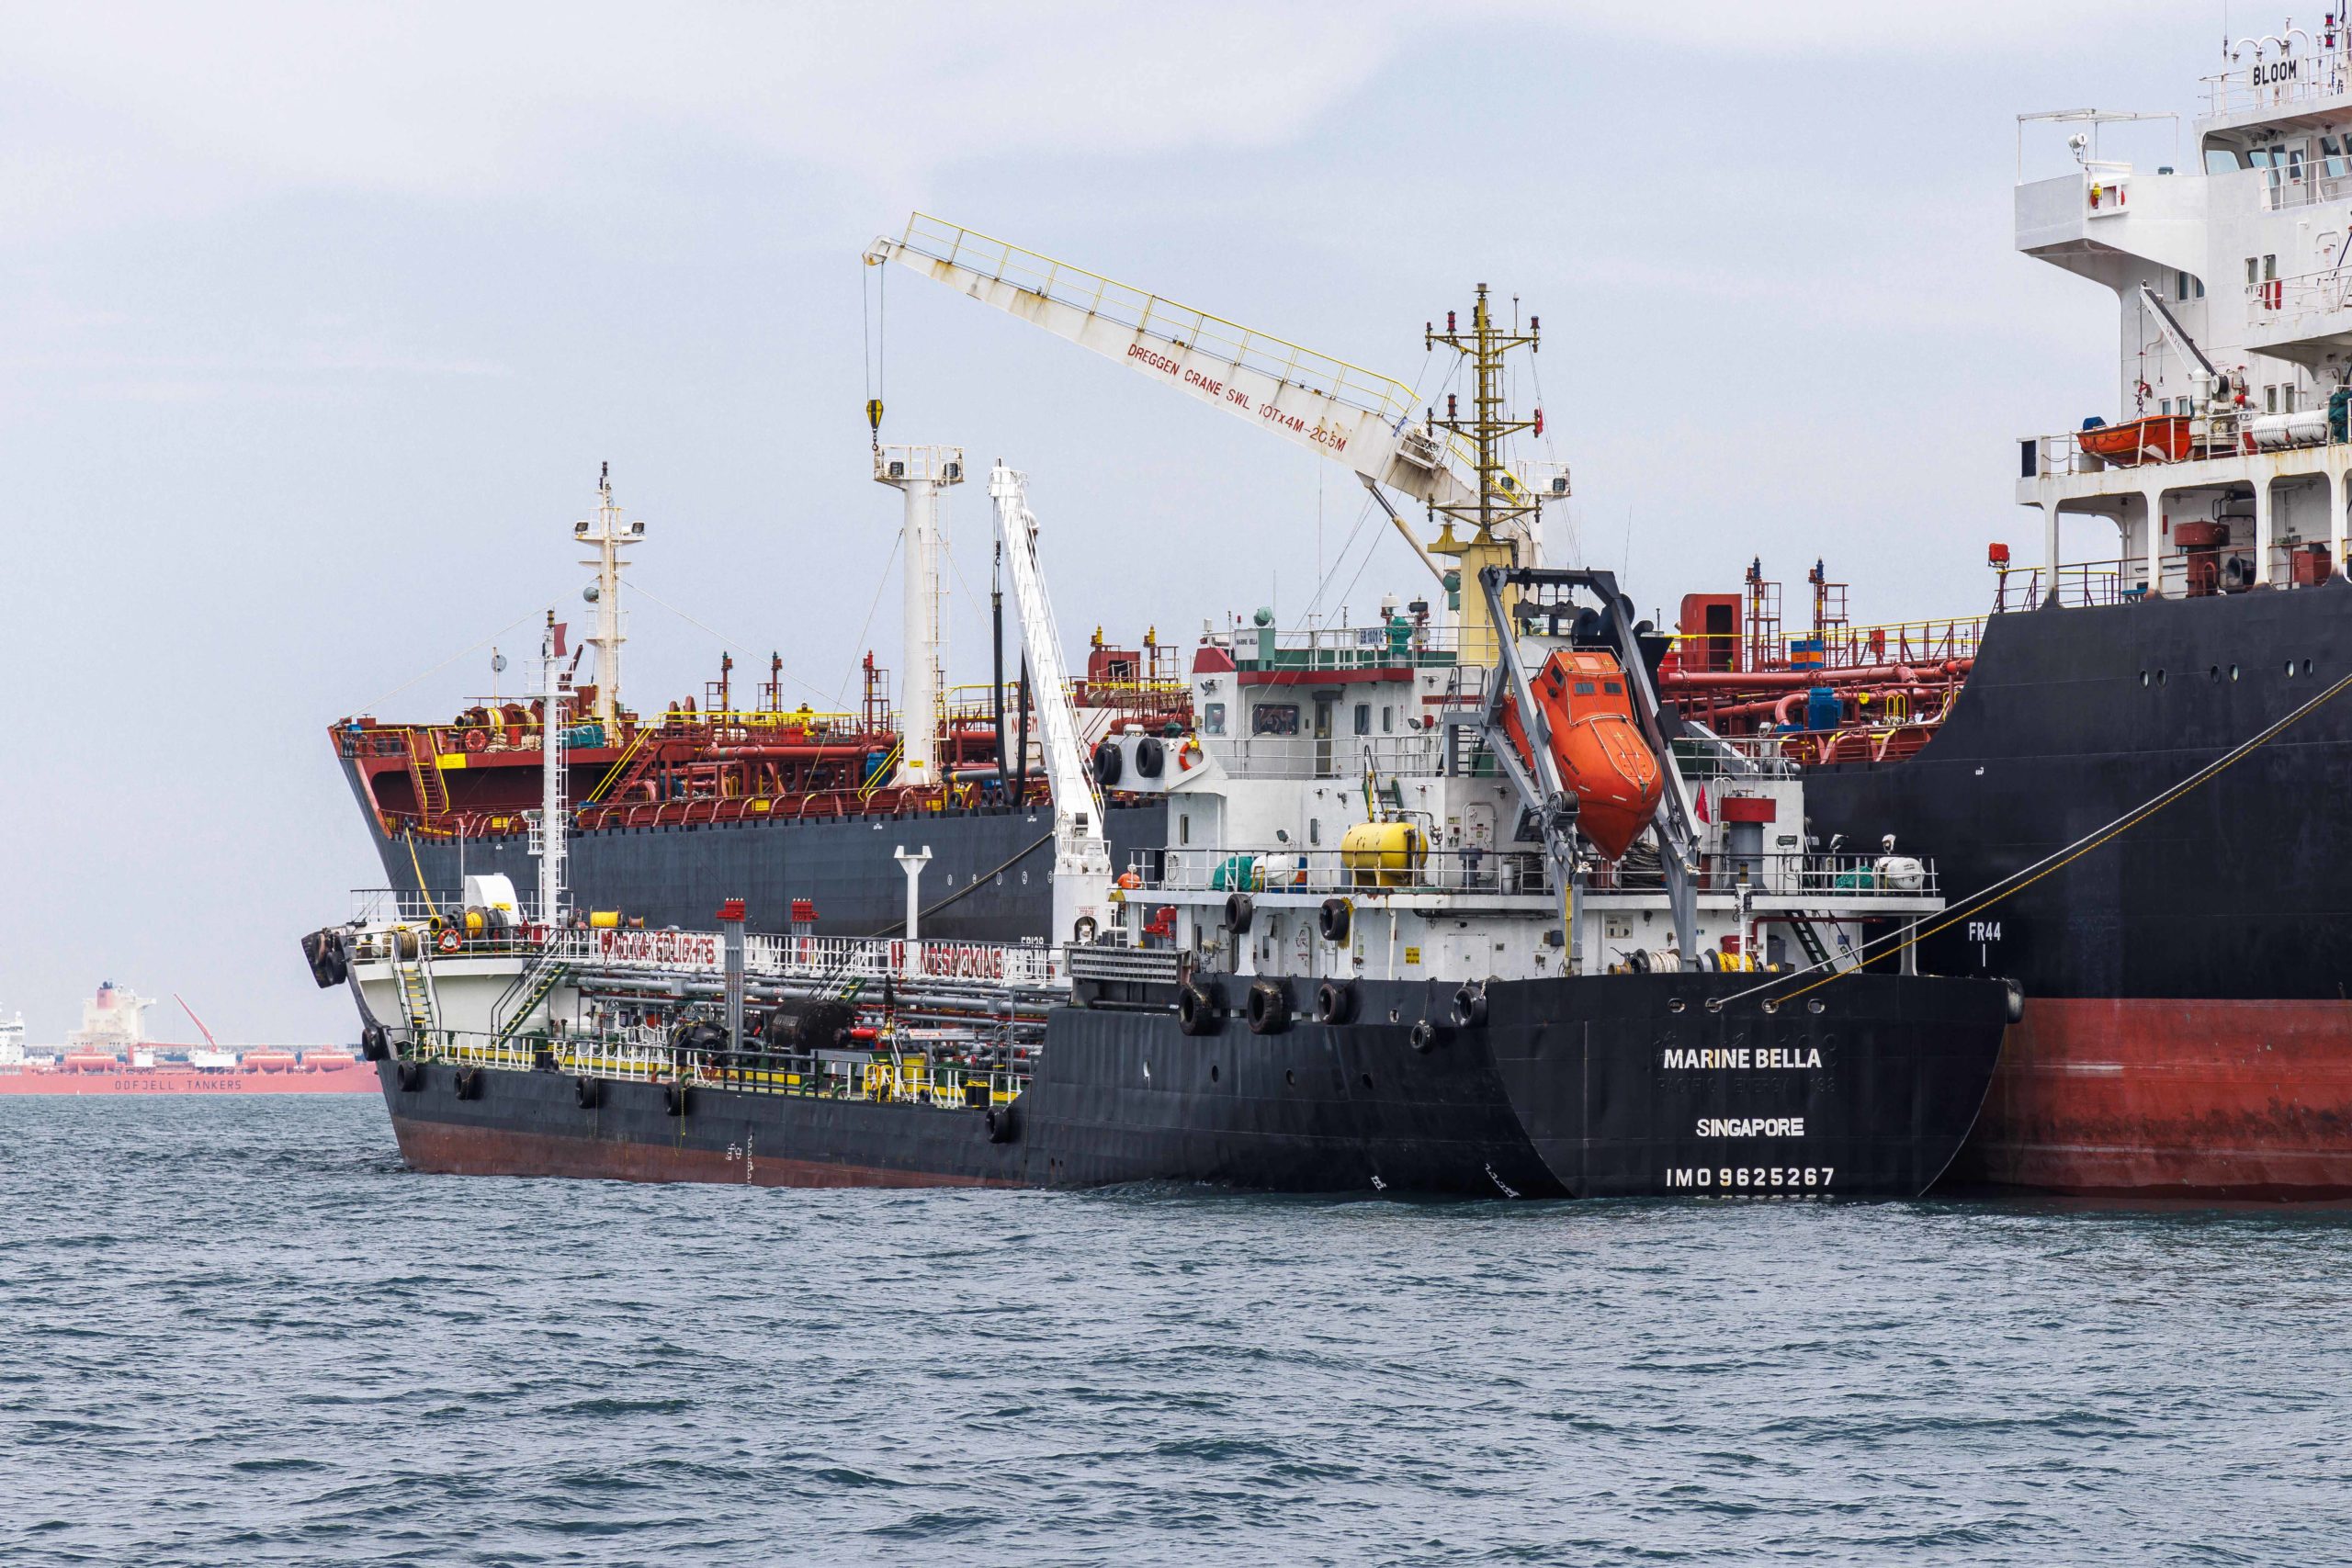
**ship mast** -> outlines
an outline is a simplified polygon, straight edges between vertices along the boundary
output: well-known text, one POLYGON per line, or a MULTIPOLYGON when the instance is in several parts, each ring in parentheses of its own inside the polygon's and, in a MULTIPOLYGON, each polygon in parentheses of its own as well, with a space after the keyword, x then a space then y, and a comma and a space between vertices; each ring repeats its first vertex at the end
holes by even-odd
MULTIPOLYGON (((1540 566, 1540 517, 1545 497, 1533 492, 1504 464, 1503 444, 1509 436, 1523 430, 1542 434, 1542 411, 1527 421, 1508 417, 1504 382, 1507 354, 1523 345, 1532 353, 1540 349, 1540 318, 1530 317, 1526 332, 1498 330, 1490 314, 1487 284, 1477 284, 1470 330, 1459 331, 1455 312, 1449 311, 1444 332, 1425 325, 1425 347, 1448 346, 1467 358, 1474 371, 1473 412, 1467 419, 1460 417, 1456 394, 1447 393, 1445 418, 1430 415, 1430 426, 1467 439, 1476 456, 1476 494, 1472 502, 1432 500, 1431 513, 1443 520, 1440 537, 1429 547, 1431 553, 1453 557, 1459 565, 1448 590, 1460 600, 1460 657, 1464 663, 1493 667, 1502 659, 1485 594, 1476 587, 1487 567, 1508 570, 1540 566), (1453 533, 1456 522, 1471 529, 1466 542, 1453 533)), ((1506 614, 1518 596, 1515 588, 1505 593, 1506 614)))
POLYGON ((597 569, 597 580, 589 596, 598 607, 598 632, 588 640, 596 649, 596 716, 611 732, 619 713, 621 645, 625 640, 621 622, 620 581, 626 547, 641 539, 645 529, 641 520, 622 526, 621 510, 613 504, 608 461, 602 466, 598 489, 599 504, 594 520, 575 523, 575 538, 595 548, 598 554, 580 563, 597 569))
POLYGON ((560 929, 564 911, 567 852, 564 749, 566 736, 564 646, 563 630, 551 611, 547 614, 542 647, 542 800, 537 824, 535 850, 538 859, 538 906, 540 921, 550 929, 560 929))
POLYGON ((901 491, 905 500, 902 580, 902 680, 899 780, 918 787, 943 783, 936 762, 939 736, 944 724, 947 633, 945 612, 946 587, 942 564, 945 545, 942 518, 943 492, 964 479, 961 448, 935 446, 876 446, 873 451, 876 480, 901 491))

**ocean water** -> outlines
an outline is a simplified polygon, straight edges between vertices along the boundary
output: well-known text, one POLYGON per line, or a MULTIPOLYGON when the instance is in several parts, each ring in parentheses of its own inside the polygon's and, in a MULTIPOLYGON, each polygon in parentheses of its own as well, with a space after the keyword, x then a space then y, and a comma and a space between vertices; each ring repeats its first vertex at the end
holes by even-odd
POLYGON ((405 1171, 372 1097, 235 1101, 0 1100, 0 1564, 312 1564, 2125 1562, 2317 1563, 2352 1560, 2352 1217, 2340 1212, 2124 1210, 2049 1204, 1426 1204, 1281 1201, 1183 1190, 1092 1194, 808 1192, 431 1178, 405 1171))

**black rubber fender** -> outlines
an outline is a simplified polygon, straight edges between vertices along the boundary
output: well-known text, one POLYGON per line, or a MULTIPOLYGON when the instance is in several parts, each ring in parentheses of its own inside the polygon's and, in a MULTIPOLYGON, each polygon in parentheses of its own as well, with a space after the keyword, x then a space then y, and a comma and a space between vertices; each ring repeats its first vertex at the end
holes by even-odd
POLYGON ((1430 1052, 1439 1042, 1439 1033, 1436 1025, 1428 1019, 1420 1019, 1413 1024, 1408 1032, 1408 1042, 1414 1051, 1425 1055, 1430 1052))
POLYGON ((1228 930, 1237 935, 1246 934, 1250 930, 1254 915, 1254 902, 1247 892, 1237 891, 1229 894, 1226 903, 1226 924, 1228 930))
POLYGON ((575 1078, 574 1088, 576 1103, 581 1109, 595 1110, 601 1104, 601 1084, 599 1080, 590 1077, 582 1076, 575 1078))
POLYGON ((390 1031, 381 1022, 370 1022, 363 1027, 360 1043, 364 1059, 373 1062, 387 1060, 390 1054, 390 1031))
POLYGON ((1487 1010, 1486 990, 1483 985, 1465 982, 1454 993, 1452 1003, 1452 1020, 1458 1028, 1474 1028, 1483 1026, 1487 1020, 1487 1010))
POLYGON ((1019 1119, 1015 1103, 1010 1102, 1004 1105, 990 1107, 986 1113, 985 1121, 989 1141, 993 1144, 1002 1145, 1015 1141, 1019 1134, 1019 1119))
POLYGON ((1115 739, 1107 738, 1096 747, 1093 758, 1093 773, 1098 783, 1106 788, 1116 786, 1123 777, 1124 759, 1115 739))
POLYGON ((1291 1006, 1287 989, 1280 981, 1261 978, 1250 986, 1245 1007, 1247 1020, 1251 1032, 1260 1035, 1284 1032, 1291 1021, 1291 1006))
POLYGON ((1137 773, 1140 779, 1156 780, 1161 776, 1165 764, 1165 750, 1162 741, 1155 737, 1146 736, 1136 743, 1135 758, 1137 773))
POLYGON ((424 1065, 418 1062, 401 1062, 398 1067, 398 1083, 401 1091, 414 1093, 424 1089, 426 1074, 424 1065))
POLYGON ((341 932, 328 927, 301 938, 301 947, 316 985, 321 988, 332 988, 345 983, 348 974, 347 955, 341 932))
POLYGON ((480 1098, 482 1090, 482 1070, 476 1066, 458 1068, 454 1080, 454 1086, 457 1098, 462 1100, 472 1100, 480 1098))
POLYGON ((1319 931, 1324 940, 1337 943, 1346 942, 1351 929, 1351 906, 1346 898, 1335 897, 1324 900, 1318 911, 1317 923, 1319 931))
POLYGON ((1358 1006, 1356 987, 1346 980, 1327 979, 1317 986, 1315 1010, 1317 1021, 1324 1024, 1343 1025, 1354 1021, 1358 1006))
POLYGON ((1188 1036, 1214 1035, 1219 1032, 1222 1009, 1221 990, 1215 982, 1188 979, 1180 989, 1177 1009, 1180 1030, 1188 1036))
POLYGON ((690 1094, 686 1086, 675 1083, 663 1085, 663 1100, 665 1113, 673 1117, 684 1118, 688 1114, 690 1107, 690 1094))

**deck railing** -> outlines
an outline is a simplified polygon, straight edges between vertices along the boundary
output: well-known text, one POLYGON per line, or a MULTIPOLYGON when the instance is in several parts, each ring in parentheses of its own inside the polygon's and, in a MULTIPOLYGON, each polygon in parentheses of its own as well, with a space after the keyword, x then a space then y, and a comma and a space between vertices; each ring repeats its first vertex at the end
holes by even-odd
POLYGON ((1029 1052, 970 1040, 964 1053, 952 1053, 929 1041, 908 1050, 775 1052, 754 1049, 695 1049, 645 1042, 626 1032, 608 1036, 539 1033, 505 1039, 472 1032, 434 1031, 400 1049, 403 1060, 459 1066, 563 1073, 572 1077, 808 1098, 922 1105, 942 1109, 978 1109, 1006 1104, 1024 1090, 1030 1080, 1029 1052))

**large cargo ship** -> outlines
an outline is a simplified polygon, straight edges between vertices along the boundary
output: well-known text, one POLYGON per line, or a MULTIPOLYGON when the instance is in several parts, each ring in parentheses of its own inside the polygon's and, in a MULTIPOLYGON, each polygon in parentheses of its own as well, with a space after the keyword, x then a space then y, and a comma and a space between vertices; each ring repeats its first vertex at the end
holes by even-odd
POLYGON ((1759 562, 1739 592, 1689 596, 1662 686, 1686 716, 1728 735, 1765 738, 1807 766, 1814 831, 1828 840, 1933 842, 1954 897, 1992 890, 1923 942, 1935 968, 2015 976, 2029 998, 1956 1180, 2070 1192, 2313 1198, 2352 1194, 2352 837, 2333 805, 2352 764, 2352 586, 2345 581, 2352 322, 2352 45, 2335 23, 2233 42, 2207 93, 2187 166, 2143 167, 2101 155, 2098 136, 2141 117, 2079 111, 2022 118, 2020 134, 2064 137, 2068 167, 2016 188, 2018 249, 2100 286, 2102 311, 2120 303, 2120 400, 2065 433, 2021 440, 2016 495, 2041 525, 2030 561, 1992 545, 1992 615, 1892 627, 1853 625, 1841 587, 1813 568, 1810 616, 1788 626, 1759 562), (2062 521, 2101 538, 2086 560, 2062 521))
POLYGON ((154 1002, 108 980, 84 1006, 82 1023, 57 1054, 28 1052, 21 1017, 0 1025, 0 1095, 221 1095, 366 1092, 376 1086, 356 1052, 342 1046, 272 1047, 223 1047, 207 1036, 202 1045, 174 1044, 147 1039, 143 1014, 154 1002))
MULTIPOLYGON (((1044 935, 1050 833, 1027 677, 1006 671, 1001 626, 989 682, 948 685, 942 506, 963 478, 963 457, 952 448, 875 447, 875 478, 904 494, 905 689, 894 704, 888 671, 866 654, 856 710, 832 713, 788 703, 781 660, 771 656, 767 679, 746 694, 728 653, 706 690, 641 714, 620 698, 625 569, 646 527, 615 504, 609 472, 600 478, 595 513, 571 529, 595 574, 585 592, 597 628, 571 650, 553 699, 558 724, 548 729, 548 693, 477 699, 446 720, 394 721, 361 714, 335 721, 329 736, 386 874, 387 889, 363 895, 369 908, 393 895, 452 903, 469 874, 501 874, 532 886, 548 744, 556 748, 569 821, 567 887, 577 907, 656 928, 701 920, 723 897, 750 897, 757 931, 888 935, 903 919, 899 851, 930 851, 923 916, 939 935, 1002 942, 1044 935)), ((1187 692, 1172 653, 1149 631, 1131 648, 1112 645, 1097 631, 1071 691, 1090 740, 1118 728, 1182 725, 1187 692)), ((1158 813, 1113 807, 1107 829, 1121 852, 1157 841, 1158 813)))
MULTIPOLYGON (((1204 722, 1175 736, 1125 730, 1087 752, 1062 683, 1019 475, 990 476, 1038 675, 1054 844, 1048 923, 1070 942, 1012 947, 932 940, 913 914, 900 941, 747 934, 744 900, 719 907, 720 933, 579 926, 552 899, 561 830, 541 842, 539 925, 503 877, 476 874, 455 911, 405 908, 312 935, 305 951, 320 984, 350 987, 404 1157, 427 1171, 810 1185, 1084 1186, 1192 1179, 1280 1190, 1510 1196, 1916 1196, 1946 1168, 1977 1113, 2017 998, 2005 982, 1927 976, 1897 944, 1866 974, 1870 933, 1940 909, 1932 863, 1912 855, 1823 856, 1795 846, 1804 786, 1795 769, 1736 745, 1670 739, 1631 605, 1608 576, 1521 567, 1491 481, 1468 507, 1482 565, 1453 637, 1435 640, 1404 616, 1318 671, 1370 712, 1409 715, 1406 729, 1301 735, 1301 692, 1252 633, 1211 635, 1195 654, 1192 699, 1204 722), (1099 780, 1164 798, 1170 835, 1113 878, 1099 780)), ((1482 371, 1496 357, 1481 295, 1476 330, 1482 371)))

